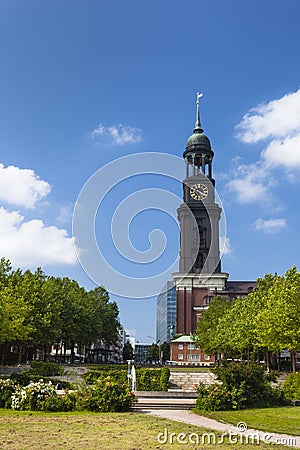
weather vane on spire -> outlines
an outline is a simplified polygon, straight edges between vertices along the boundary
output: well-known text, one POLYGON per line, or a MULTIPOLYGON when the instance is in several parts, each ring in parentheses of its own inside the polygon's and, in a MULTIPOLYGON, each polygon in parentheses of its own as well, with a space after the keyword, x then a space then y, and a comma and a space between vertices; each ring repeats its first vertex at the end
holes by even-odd
POLYGON ((200 115, 200 99, 203 95, 203 93, 197 92, 196 97, 196 120, 194 132, 201 133, 203 132, 203 129, 201 128, 200 115))
POLYGON ((197 91, 196 97, 197 95, 197 99, 196 103, 198 106, 200 102, 200 98, 205 94, 198 92, 197 91))

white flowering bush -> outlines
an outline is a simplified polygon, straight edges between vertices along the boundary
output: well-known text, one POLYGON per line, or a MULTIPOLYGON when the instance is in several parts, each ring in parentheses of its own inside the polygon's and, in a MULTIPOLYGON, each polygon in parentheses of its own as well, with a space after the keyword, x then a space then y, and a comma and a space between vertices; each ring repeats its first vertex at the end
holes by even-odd
POLYGON ((11 397, 11 408, 15 410, 39 410, 43 409, 43 404, 46 399, 52 396, 56 396, 57 395, 54 387, 51 382, 45 383, 42 379, 37 382, 30 382, 27 386, 23 387, 17 387, 13 393, 11 397))

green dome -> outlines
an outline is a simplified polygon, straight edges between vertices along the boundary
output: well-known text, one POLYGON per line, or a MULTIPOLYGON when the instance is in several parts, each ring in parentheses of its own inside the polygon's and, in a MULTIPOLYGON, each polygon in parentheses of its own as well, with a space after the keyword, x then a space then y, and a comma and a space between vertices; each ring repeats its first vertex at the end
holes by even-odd
POLYGON ((209 159, 209 157, 213 157, 214 153, 212 149, 211 148, 210 140, 209 139, 205 134, 201 133, 194 132, 188 139, 186 144, 186 148, 183 154, 184 158, 190 154, 198 154, 200 155, 205 154, 209 159))
POLYGON ((202 133, 195 133, 191 135, 187 141, 186 146, 186 150, 187 150, 192 147, 194 148, 195 146, 204 147, 207 149, 211 149, 211 146, 209 138, 204 134, 202 133))

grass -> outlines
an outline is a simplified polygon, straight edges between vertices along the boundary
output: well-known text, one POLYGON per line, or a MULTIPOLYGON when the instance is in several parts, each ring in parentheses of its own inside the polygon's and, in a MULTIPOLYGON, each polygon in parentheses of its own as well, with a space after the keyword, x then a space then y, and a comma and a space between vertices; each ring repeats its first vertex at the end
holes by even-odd
POLYGON ((264 408, 258 409, 251 409, 235 411, 197 411, 198 414, 227 423, 230 423, 235 425, 239 422, 245 422, 249 428, 251 428, 274 433, 284 433, 299 436, 300 434, 300 407, 294 407, 289 407, 264 408))
MULTIPOLYGON (((212 445, 201 444, 201 435, 206 431, 202 428, 140 413, 89 413, 85 412, 67 413, 20 412, 9 410, 0 409, 0 433, 1 437, 0 448, 6 450, 36 450, 47 449, 64 450, 85 449, 89 450, 96 449, 114 450, 183 449, 193 449, 204 450, 212 445), (191 433, 196 433, 200 438, 200 445, 178 443, 176 440, 179 433, 187 433, 187 442, 191 433), (168 429, 168 442, 170 438, 170 433, 176 433, 172 443, 157 442, 158 433, 164 433, 164 429, 168 429)), ((247 444, 249 450, 256 448, 265 449, 270 449, 270 444, 247 444)), ((218 449, 225 450, 231 444, 227 443, 217 445, 218 449)), ((242 450, 243 444, 237 443, 232 445, 234 449, 242 450)), ((217 442, 222 433, 216 432, 217 442)), ((280 449, 287 448, 282 446, 275 446, 280 449)), ((213 430, 205 430, 210 434, 213 430)))

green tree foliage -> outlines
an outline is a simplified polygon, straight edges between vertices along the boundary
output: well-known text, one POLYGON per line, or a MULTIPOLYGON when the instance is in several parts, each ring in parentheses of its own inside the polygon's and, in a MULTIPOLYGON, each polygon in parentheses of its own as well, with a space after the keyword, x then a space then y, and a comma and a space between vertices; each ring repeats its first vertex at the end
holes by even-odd
POLYGON ((300 373, 291 373, 286 379, 284 383, 284 391, 286 398, 290 399, 291 400, 300 400, 300 373))
POLYGON ((159 349, 160 349, 158 344, 156 343, 154 343, 149 347, 148 352, 147 359, 149 359, 153 361, 158 361, 159 359, 159 349))
POLYGON ((166 342, 164 342, 161 346, 161 350, 162 358, 164 362, 168 360, 170 360, 170 344, 166 342))
POLYGON ((101 341, 109 346, 117 341, 119 324, 118 317, 118 308, 116 302, 110 302, 108 292, 101 286, 89 291, 87 291, 73 279, 48 276, 39 268, 33 273, 29 271, 13 270, 9 261, 2 257, 0 261, 0 344, 11 342, 17 342, 21 347, 32 348, 43 345, 44 349, 44 354, 46 358, 52 344, 63 343, 65 349, 71 347, 71 354, 74 359, 74 344, 87 348, 93 343, 101 341))
POLYGON ((132 345, 128 342, 127 341, 124 345, 123 350, 123 361, 133 360, 134 351, 132 345))
POLYGON ((296 370, 295 354, 300 348, 300 273, 293 267, 283 276, 268 274, 257 280, 257 289, 244 298, 238 298, 230 303, 226 300, 217 297, 202 315, 199 321, 195 335, 195 344, 208 353, 221 353, 226 356, 239 358, 244 357, 248 359, 252 356, 265 353, 268 361, 269 352, 279 352, 285 349, 289 349, 292 355, 293 371, 296 370))
POLYGON ((220 353, 224 351, 223 340, 218 327, 220 321, 224 316, 230 307, 229 301, 220 297, 216 297, 210 304, 208 309, 204 311, 199 320, 194 338, 195 344, 196 346, 201 348, 208 354, 213 354, 220 353))
POLYGON ((219 347, 223 352, 229 356, 236 355, 246 355, 248 350, 251 350, 257 347, 257 337, 254 325, 258 311, 258 305, 255 296, 253 298, 251 295, 247 298, 239 298, 232 302, 218 322, 217 332, 219 347))
POLYGON ((26 299, 18 289, 21 277, 21 271, 12 271, 10 262, 3 257, 0 261, 0 344, 10 341, 23 340, 27 340, 31 335, 34 329, 32 325, 29 323, 29 319, 33 311, 32 305, 27 302, 26 299))
POLYGON ((293 372, 296 368, 295 357, 296 351, 300 349, 300 273, 296 271, 296 267, 293 267, 286 272, 285 276, 276 276, 273 280, 272 286, 270 287, 264 309, 262 308, 257 317, 257 329, 260 341, 262 345, 273 351, 281 351, 288 348, 291 352, 292 356, 293 372))

